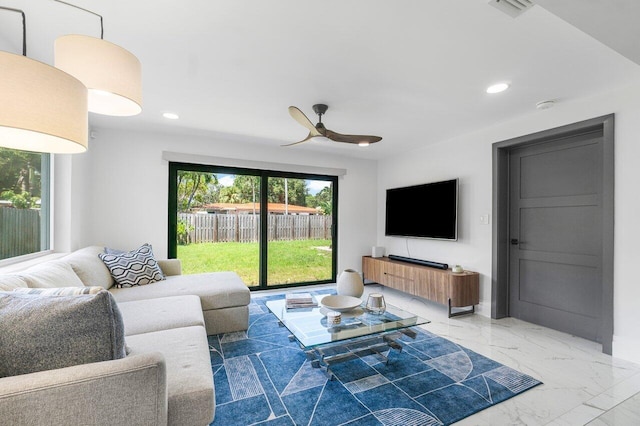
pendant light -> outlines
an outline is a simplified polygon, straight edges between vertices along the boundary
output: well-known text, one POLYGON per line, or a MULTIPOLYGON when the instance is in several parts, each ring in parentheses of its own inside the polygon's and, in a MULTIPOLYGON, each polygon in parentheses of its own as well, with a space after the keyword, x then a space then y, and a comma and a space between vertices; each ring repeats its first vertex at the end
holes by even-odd
POLYGON ((74 34, 62 36, 55 40, 55 66, 60 69, 74 76, 84 83, 88 90, 88 110, 95 113, 113 116, 131 116, 139 114, 142 109, 141 64, 134 54, 117 45, 104 40, 103 36, 104 32, 102 16, 88 10, 60 0, 54 0, 100 17, 101 33, 100 38, 74 34))
POLYGON ((26 18, 22 10, 0 6, 0 9, 21 13, 23 25, 23 55, 0 51, 0 146, 20 150, 50 153, 77 153, 86 151, 88 143, 87 89, 80 81, 59 69, 38 61, 26 57, 26 18))

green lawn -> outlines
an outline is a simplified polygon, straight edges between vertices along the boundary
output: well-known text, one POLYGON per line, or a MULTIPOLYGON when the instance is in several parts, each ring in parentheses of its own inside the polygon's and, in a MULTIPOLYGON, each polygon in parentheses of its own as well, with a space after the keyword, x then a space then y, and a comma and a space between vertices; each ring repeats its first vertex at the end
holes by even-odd
MULTIPOLYGON (((268 251, 269 273, 268 277, 269 285, 326 280, 331 279, 331 259, 330 240, 298 240, 296 241, 278 241, 270 242, 268 251)), ((184 274, 220 271, 236 271, 248 286, 258 285, 258 266, 259 252, 258 243, 231 243, 205 243, 184 245, 177 245, 177 256, 181 261, 184 274)))

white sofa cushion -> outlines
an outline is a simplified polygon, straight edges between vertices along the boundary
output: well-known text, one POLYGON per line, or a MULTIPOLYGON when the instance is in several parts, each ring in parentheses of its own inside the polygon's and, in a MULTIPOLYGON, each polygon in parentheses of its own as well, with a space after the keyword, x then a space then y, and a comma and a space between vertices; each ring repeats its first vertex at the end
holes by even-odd
POLYGON ((158 259, 157 262, 162 271, 165 276, 173 276, 182 274, 181 263, 180 259, 158 259))
POLYGON ((213 272, 196 274, 165 277, 166 280, 146 286, 139 286, 127 288, 115 288, 110 289, 118 303, 128 301, 180 295, 195 295, 200 296, 202 311, 248 305, 250 301, 250 291, 236 272, 213 272))
POLYGON ((174 328, 193 326, 205 326, 199 296, 186 295, 135 301, 117 303, 121 312, 125 326, 125 336, 157 331, 174 328))
POLYGON ((140 334, 127 337, 127 343, 131 350, 130 356, 158 351, 162 353, 166 361, 168 394, 168 425, 207 425, 214 419, 215 403, 214 387, 209 348, 206 333, 204 327, 185 327, 140 334))

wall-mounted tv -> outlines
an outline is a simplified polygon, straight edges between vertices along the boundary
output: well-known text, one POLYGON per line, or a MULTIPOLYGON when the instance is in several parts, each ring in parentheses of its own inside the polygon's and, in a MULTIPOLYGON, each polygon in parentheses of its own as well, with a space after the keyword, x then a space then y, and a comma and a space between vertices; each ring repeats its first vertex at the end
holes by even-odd
POLYGON ((457 240, 458 178, 449 180, 397 188, 387 189, 386 198, 385 235, 390 236, 395 236, 438 239, 447 240, 457 240))

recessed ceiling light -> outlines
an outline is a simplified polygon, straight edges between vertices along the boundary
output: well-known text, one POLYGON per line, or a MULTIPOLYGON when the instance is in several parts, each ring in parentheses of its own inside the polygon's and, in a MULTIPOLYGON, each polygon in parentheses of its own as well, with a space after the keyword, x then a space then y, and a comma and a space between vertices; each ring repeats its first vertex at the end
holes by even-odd
POLYGON ((505 83, 498 83, 488 87, 486 90, 487 93, 492 94, 503 92, 509 88, 509 84, 505 83))
POLYGON ((362 147, 366 147, 370 145, 370 143, 365 141, 361 142, 360 143, 359 141, 358 146, 362 147))
POLYGON ((175 120, 179 119, 179 115, 175 113, 168 112, 164 112, 166 113, 163 113, 163 117, 168 119, 175 120))
POLYGON ((555 100, 547 100, 545 101, 541 101, 536 104, 536 108, 540 110, 548 109, 553 107, 555 104, 555 100))

